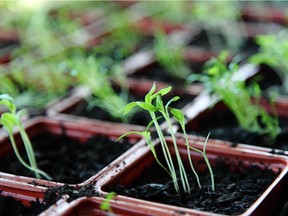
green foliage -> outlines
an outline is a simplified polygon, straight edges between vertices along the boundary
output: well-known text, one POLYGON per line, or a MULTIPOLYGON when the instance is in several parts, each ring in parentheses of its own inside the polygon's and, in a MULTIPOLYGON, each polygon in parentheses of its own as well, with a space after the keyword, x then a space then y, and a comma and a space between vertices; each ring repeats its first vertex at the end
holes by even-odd
POLYGON ((107 194, 104 201, 100 204, 100 209, 104 211, 107 211, 109 214, 110 215, 112 216, 113 215, 113 211, 110 204, 113 199, 117 194, 115 192, 111 192, 107 194))
POLYGON ((142 6, 142 10, 150 12, 150 14, 153 14, 152 18, 157 21, 160 22, 164 22, 177 24, 178 23, 182 24, 191 21, 191 2, 187 1, 161 1, 161 7, 159 7, 159 2, 155 1, 143 1, 141 2, 142 6))
POLYGON ((260 105, 259 99, 261 95, 261 91, 258 85, 254 84, 249 88, 246 86, 245 81, 234 79, 235 72, 237 72, 239 68, 238 63, 235 59, 226 66, 226 60, 228 53, 223 52, 218 58, 213 58, 207 62, 204 74, 199 74, 191 76, 191 80, 200 80, 210 92, 219 96, 221 101, 233 112, 239 124, 244 130, 257 133, 263 135, 268 139, 268 143, 273 144, 277 135, 280 133, 279 123, 277 118, 269 115, 260 105), (255 101, 252 103, 252 95, 255 101))
POLYGON ((125 11, 118 12, 117 15, 112 15, 108 17, 107 24, 107 28, 114 30, 102 39, 100 44, 95 47, 94 50, 101 55, 106 56, 112 57, 118 61, 122 61, 137 50, 143 41, 145 37, 136 31, 133 23, 129 14, 125 11))
POLYGON ((191 19, 199 24, 207 33, 210 45, 212 49, 218 51, 223 49, 223 43, 226 43, 226 47, 232 51, 237 51, 243 43, 243 39, 241 37, 240 31, 243 32, 244 30, 237 21, 240 19, 241 13, 239 2, 231 1, 208 1, 210 2, 202 1, 197 1, 193 3, 191 11, 191 19), (225 40, 220 40, 222 36, 225 40))
POLYGON ((121 66, 108 57, 103 57, 97 58, 92 55, 88 56, 78 54, 66 62, 68 68, 71 72, 72 76, 76 77, 79 83, 80 84, 86 86, 91 90, 93 97, 89 102, 89 107, 91 108, 95 106, 100 108, 108 113, 115 118, 119 119, 123 122, 129 122, 129 116, 124 116, 118 111, 128 103, 128 95, 126 85, 126 79, 121 66), (122 91, 119 93, 114 90, 111 83, 111 80, 117 81, 122 87, 122 91))
MULTIPOLYGON (((183 114, 180 109, 171 108, 170 104, 180 99, 177 95, 171 99, 164 105, 161 97, 167 94, 171 91, 171 86, 160 90, 157 92, 155 92, 156 88, 155 82, 150 91, 146 94, 144 102, 140 101, 131 102, 122 109, 124 115, 128 114, 133 108, 138 107, 148 112, 153 120, 148 125, 146 130, 142 132, 133 131, 124 134, 117 139, 120 139, 129 134, 137 134, 141 135, 145 138, 148 145, 157 162, 162 168, 168 172, 172 179, 174 184, 175 190, 180 193, 180 189, 178 181, 178 177, 176 171, 175 166, 178 166, 179 176, 181 183, 184 192, 190 193, 190 185, 188 180, 187 173, 184 167, 181 156, 179 152, 177 143, 173 127, 170 116, 172 115, 181 126, 184 132, 186 138, 187 154, 189 158, 190 167, 194 174, 197 180, 198 185, 201 189, 201 186, 198 175, 195 170, 192 161, 190 153, 190 149, 198 152, 205 156, 207 160, 205 160, 208 165, 209 162, 206 156, 205 150, 203 151, 190 147, 189 143, 185 129, 185 119, 183 114), (158 122, 158 117, 164 117, 166 123, 167 123, 171 137, 173 141, 173 145, 177 162, 174 164, 171 153, 168 146, 161 128, 158 122), (161 148, 167 165, 162 164, 159 160, 150 135, 149 129, 152 124, 155 126, 159 140, 160 140, 161 148), (156 115, 161 114, 158 116, 156 115)), ((214 182, 212 170, 209 164, 208 166, 211 172, 212 186, 213 191, 214 189, 214 182)))
POLYGON ((188 78, 187 77, 190 73, 189 65, 187 63, 184 59, 183 54, 183 47, 180 46, 182 45, 175 45, 177 44, 172 45, 170 44, 168 36, 164 33, 159 31, 155 33, 154 46, 154 51, 156 58, 156 59, 164 68, 167 73, 171 76, 175 78, 184 79, 188 78))
POLYGON ((283 90, 287 95, 288 91, 288 32, 287 30, 283 30, 283 31, 276 35, 258 35, 256 38, 256 42, 260 47, 259 51, 255 54, 250 57, 249 61, 252 63, 257 64, 261 64, 263 63, 268 65, 275 69, 278 75, 281 79, 283 83, 283 87, 282 85, 283 90))
POLYGON ((8 132, 13 149, 16 156, 21 164, 28 169, 34 172, 36 178, 40 178, 40 176, 42 176, 48 179, 51 179, 51 177, 43 171, 37 168, 37 165, 35 156, 33 148, 30 140, 22 124, 21 119, 22 115, 25 113, 24 110, 17 111, 16 109, 16 105, 15 105, 11 96, 6 94, 2 94, 1 96, 0 94, 0 105, 5 106, 3 107, 7 108, 7 112, 3 113, 1 116, 0 123, 7 132, 8 132), (24 160, 20 154, 14 138, 13 130, 16 126, 18 128, 29 160, 29 164, 26 162, 24 160))
MULTIPOLYGON (((71 50, 66 49, 67 45, 72 42, 68 40, 59 40, 64 35, 69 34, 77 30, 80 27, 78 21, 71 21, 70 14, 64 7, 60 9, 57 4, 47 4, 46 7, 42 5, 32 10, 23 10, 24 5, 15 7, 22 2, 14 2, 15 5, 11 3, 8 8, 10 10, 15 9, 18 13, 12 13, 19 22, 14 25, 19 28, 20 46, 13 50, 11 62, 7 65, 0 67, 0 93, 6 93, 11 95, 14 99, 18 107, 41 108, 46 104, 57 97, 62 96, 66 93, 73 84, 73 80, 68 77, 65 70, 61 67, 62 63, 69 55, 71 50), (55 16, 50 13, 54 10, 58 12, 59 16, 55 16), (59 50, 63 51, 56 55, 50 56, 59 50), (21 20, 22 16, 26 18, 21 20)), ((10 17, 13 21, 14 16, 10 17)))

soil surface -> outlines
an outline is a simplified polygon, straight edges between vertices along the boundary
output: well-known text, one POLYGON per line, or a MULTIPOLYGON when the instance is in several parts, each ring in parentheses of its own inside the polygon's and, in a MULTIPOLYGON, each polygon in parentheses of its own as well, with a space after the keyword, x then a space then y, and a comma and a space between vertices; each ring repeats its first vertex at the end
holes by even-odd
MULTIPOLYGON (((49 133, 43 133, 32 139, 32 142, 39 168, 43 170, 51 176, 54 181, 70 184, 75 184, 83 182, 95 174, 132 146, 128 139, 121 139, 118 143, 104 136, 94 136, 87 140, 86 143, 81 143, 64 135, 60 136, 49 133)), ((2 172, 5 172, 20 175, 34 177, 33 173, 30 172, 21 165, 13 154, 6 157, 1 158, 0 163, 0 168, 2 172)), ((23 156, 27 162, 27 157, 23 156)))
POLYGON ((153 166, 141 175, 141 178, 132 183, 133 184, 127 187, 119 184, 107 189, 110 191, 114 191, 118 194, 161 203, 178 206, 210 212, 230 215, 241 214, 261 195, 268 186, 276 177, 275 173, 268 169, 262 169, 255 165, 248 167, 238 163, 237 166, 234 162, 235 167, 231 167, 233 163, 232 159, 225 161, 217 162, 213 169, 215 180, 215 191, 211 191, 211 182, 209 173, 207 171, 200 175, 202 189, 199 189, 194 176, 189 176, 189 182, 191 182, 191 192, 190 194, 182 192, 180 194, 175 191, 173 183, 170 181, 170 177, 158 166, 153 166))
MULTIPOLYGON (((175 76, 172 76, 164 67, 157 63, 150 65, 132 74, 131 77, 142 79, 146 79, 155 81, 159 81, 169 83, 174 86, 181 86, 185 85, 185 80, 175 76)), ((189 62, 188 66, 192 72, 190 73, 195 72, 199 73, 201 70, 201 66, 202 65, 191 62, 189 62)))
MULTIPOLYGON (((227 38, 220 33, 219 32, 220 29, 218 27, 217 31, 213 30, 202 30, 197 36, 193 38, 189 44, 191 46, 200 47, 207 50, 211 50, 220 52, 222 50, 230 50, 230 52, 236 52, 235 51, 236 50, 233 51, 233 47, 231 47, 227 41, 227 38), (209 41, 211 40, 215 40, 215 44, 213 47, 213 44, 209 41)), ((258 51, 259 47, 254 41, 255 40, 245 38, 240 36, 240 37, 236 39, 242 40, 238 47, 237 48, 236 53, 239 55, 240 53, 241 58, 245 59, 247 58, 258 51)))
POLYGON ((255 133, 249 132, 240 128, 238 123, 235 117, 231 112, 227 111, 221 111, 213 113, 209 116, 202 118, 199 122, 196 129, 191 130, 189 128, 193 123, 188 124, 187 128, 187 132, 191 134, 205 136, 205 138, 210 131, 210 138, 213 138, 232 142, 236 145, 239 143, 254 145, 258 146, 267 147, 275 149, 288 150, 288 129, 287 127, 288 123, 288 119, 283 118, 279 118, 279 124, 282 129, 282 131, 277 137, 273 144, 267 137, 255 133))
POLYGON ((38 215, 47 209, 61 199, 64 195, 68 195, 67 202, 71 202, 71 201, 81 197, 89 197, 98 195, 93 189, 93 184, 88 184, 80 188, 76 188, 66 185, 59 187, 52 187, 48 188, 44 195, 42 202, 37 198, 33 201, 30 202, 30 206, 24 205, 21 201, 14 198, 10 196, 0 196, 0 215, 18 216, 31 216, 38 215))

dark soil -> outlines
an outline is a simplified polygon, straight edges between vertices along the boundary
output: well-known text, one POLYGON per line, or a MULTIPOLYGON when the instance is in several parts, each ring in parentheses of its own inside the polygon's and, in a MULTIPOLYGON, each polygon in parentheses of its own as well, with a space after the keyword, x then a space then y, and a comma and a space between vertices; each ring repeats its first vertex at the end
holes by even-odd
POLYGON ((262 64, 260 67, 259 73, 258 73, 253 77, 248 80, 248 85, 253 82, 256 81, 260 88, 265 91, 266 90, 273 88, 279 88, 277 89, 280 90, 280 92, 278 92, 283 94, 285 92, 281 92, 281 88, 282 84, 283 84, 280 78, 274 70, 270 67, 266 65, 262 64))
POLYGON ((239 125, 235 117, 231 112, 226 110, 227 111, 223 111, 215 112, 208 116, 201 118, 198 123, 197 128, 190 129, 188 128, 194 124, 192 122, 188 124, 187 128, 187 132, 191 134, 205 136, 205 138, 210 131, 210 138, 214 138, 228 141, 232 142, 236 145, 239 143, 249 144, 251 145, 260 146, 284 150, 288 150, 288 129, 287 127, 288 123, 288 119, 283 118, 279 118, 279 122, 281 129, 282 127, 282 131, 277 137, 275 143, 272 142, 266 137, 262 135, 246 131, 239 127, 239 125))
POLYGON ((189 194, 183 192, 179 194, 175 191, 174 186, 169 177, 159 166, 154 166, 148 170, 137 180, 127 187, 119 184, 107 189, 110 191, 114 191, 118 194, 161 203, 178 206, 221 214, 233 215, 242 213, 253 204, 253 203, 264 191, 268 186, 276 177, 275 173, 268 169, 262 169, 255 165, 248 167, 242 164, 232 165, 234 161, 231 158, 224 163, 223 161, 216 163, 213 169, 215 180, 216 190, 212 192, 211 185, 210 176, 208 172, 202 173, 200 177, 202 185, 202 189, 199 189, 194 176, 189 176, 191 187, 191 193, 189 194))
POLYGON ((46 191, 42 202, 37 198, 33 201, 30 202, 30 206, 25 206, 21 201, 14 198, 10 196, 0 196, 0 215, 19 216, 19 215, 26 216, 31 216, 38 215, 47 209, 54 204, 59 200, 65 195, 69 196, 66 202, 71 202, 71 201, 81 197, 89 197, 98 195, 93 189, 93 185, 89 184, 80 188, 76 188, 66 185, 59 187, 51 187, 46 191))
MULTIPOLYGON (((132 74, 131 77, 137 78, 140 79, 146 79, 154 81, 159 81, 168 83, 174 86, 179 86, 183 87, 186 83, 185 79, 182 79, 176 76, 172 76, 165 68, 158 63, 157 63, 150 65, 132 74)), ((201 64, 197 64, 192 62, 189 62, 188 67, 190 68, 191 72, 191 73, 196 72, 198 73, 201 72, 201 64)))
POLYGON ((129 47, 122 42, 114 39, 113 37, 108 38, 100 39, 100 42, 101 46, 97 45, 91 48, 90 52, 87 52, 93 54, 97 58, 104 57, 105 59, 108 55, 108 57, 115 61, 122 61, 126 59, 130 56, 136 53, 145 48, 147 48, 151 47, 153 42, 153 38, 151 36, 147 35, 139 34, 139 38, 138 39, 134 41, 130 41, 129 46, 129 47), (113 43, 110 43, 112 39, 113 43), (125 46, 125 48, 122 47, 125 46))
MULTIPOLYGON (((38 167, 46 172, 52 177, 54 181, 70 184, 75 184, 83 182, 103 168, 125 151, 132 146, 128 139, 121 140, 117 143, 109 138, 102 136, 94 136, 87 140, 86 143, 81 143, 64 135, 61 136, 48 133, 43 133, 32 139, 32 142, 37 159, 38 167)), ((35 176, 21 165, 13 154, 6 157, 1 158, 0 163, 1 171, 14 174, 33 177, 35 176)), ((23 156, 27 160, 27 157, 23 156)))
MULTIPOLYGON (((200 34, 199 34, 195 37, 191 41, 189 45, 204 48, 202 49, 217 51, 226 50, 230 50, 230 52, 233 52, 227 41, 224 36, 217 32, 212 30, 208 31, 209 30, 202 30, 200 34), (209 35, 210 35, 216 38, 217 42, 216 47, 212 47, 210 42, 209 39, 209 35)), ((238 46, 237 55, 240 55, 243 60, 255 53, 256 53, 259 48, 259 46, 251 39, 249 39, 242 37, 242 44, 240 44, 239 48, 238 46)), ((233 36, 234 38, 233 34, 229 37, 233 36)))

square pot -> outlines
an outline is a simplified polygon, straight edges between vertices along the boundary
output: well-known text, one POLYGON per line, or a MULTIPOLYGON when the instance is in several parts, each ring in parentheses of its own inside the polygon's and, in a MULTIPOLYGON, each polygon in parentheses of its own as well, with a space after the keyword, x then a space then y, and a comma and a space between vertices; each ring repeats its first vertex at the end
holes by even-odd
MULTIPOLYGON (((99 215, 108 216, 109 212, 101 210, 100 207, 101 203, 105 201, 105 199, 101 197, 83 197, 69 203, 64 200, 60 203, 58 203, 40 214, 39 216, 53 215, 62 216, 68 216, 89 215, 99 215)), ((137 215, 141 216, 154 215, 161 215, 161 212, 156 209, 144 209, 140 206, 130 205, 124 202, 111 200, 110 205, 112 212, 110 212, 111 215, 118 215, 133 216, 137 215)))
MULTIPOLYGON (((288 162, 286 157, 271 154, 258 151, 253 151, 246 149, 227 148, 225 145, 220 147, 216 145, 211 145, 210 141, 208 141, 206 151, 208 157, 213 167, 219 158, 225 158, 228 167, 233 169, 233 165, 238 175, 238 169, 243 165, 248 168, 251 166, 256 166, 262 169, 266 168, 271 171, 275 172, 275 179, 265 188, 263 188, 262 194, 253 202, 250 205, 241 215, 271 215, 277 211, 279 207, 278 205, 282 204, 287 192, 287 178, 288 162)), ((143 146, 135 151, 134 154, 127 157, 119 167, 115 167, 107 172, 102 174, 97 181, 95 189, 100 191, 103 196, 112 191, 115 185, 120 184, 128 187, 135 182, 144 177, 143 175, 151 175, 144 172, 156 163, 156 162, 148 147, 143 146)), ((116 201, 126 202, 134 205, 143 207, 143 209, 155 208, 161 212, 159 215, 180 215, 184 214, 191 215, 210 215, 215 213, 199 210, 186 208, 172 205, 162 204, 158 202, 146 201, 140 198, 135 198, 125 195, 116 195, 116 201)), ((192 158, 195 168, 199 171, 205 169, 205 163, 201 162, 203 158, 198 154, 192 152, 192 158)), ((182 157, 187 163, 187 153, 184 139, 180 137, 176 140, 182 157)), ((196 148, 202 150, 203 146, 203 142, 190 138, 189 143, 196 148)), ((166 138, 170 148, 172 148, 172 143, 171 138, 166 138)), ((156 146, 157 152, 159 149, 159 141, 157 141, 156 146)), ((217 181, 215 187, 217 192, 217 181)), ((160 176, 163 174, 155 172, 159 175, 160 176)))
MULTIPOLYGON (((81 159, 81 152, 85 153, 84 144, 89 143, 93 150, 90 149, 93 153, 92 157, 99 151, 94 149, 100 141, 102 138, 107 146, 114 145, 114 141, 122 134, 128 131, 135 130, 141 131, 145 128, 135 126, 123 125, 114 125, 104 122, 90 123, 78 121, 69 121, 59 120, 43 117, 38 117, 26 123, 25 126, 26 131, 31 140, 35 150, 35 147, 43 147, 47 148, 43 154, 49 154, 49 146, 58 145, 57 151, 65 151, 60 155, 70 155, 68 158, 64 159, 64 164, 79 161, 77 163, 84 162, 82 169, 86 169, 85 158, 85 157, 81 159), (44 139, 42 142, 38 140, 36 146, 33 140, 40 138, 43 134, 47 140, 55 136, 55 144, 48 142, 48 146, 44 147, 44 139), (68 138, 68 143, 64 143, 62 139, 63 135, 68 138), (79 150, 73 153, 72 148, 74 144, 77 150, 79 144, 79 150), (68 150, 64 150, 66 145, 70 145, 68 150), (111 140, 109 145, 108 140, 111 140), (92 138, 91 142, 88 140, 92 138)), ((79 187, 92 182, 97 178, 97 176, 110 166, 119 162, 116 158, 120 156, 120 155, 125 158, 129 152, 133 151, 143 144, 136 142, 140 140, 139 136, 131 135, 123 144, 130 142, 127 148, 131 148, 126 152, 123 148, 122 153, 116 151, 116 155, 107 158, 108 162, 103 162, 103 164, 92 169, 90 174, 85 174, 80 182, 73 183, 40 179, 12 174, 5 172, 0 172, 0 189, 8 192, 11 191, 15 193, 22 193, 23 185, 26 185, 31 188, 35 188, 36 193, 42 192, 42 190, 50 186, 60 186, 65 183, 72 186, 79 187), (7 184, 7 182, 14 184, 7 184), (91 175, 89 177, 85 175, 91 175)), ((5 155, 14 154, 7 134, 2 136, 0 142, 2 146, 0 156, 2 159, 5 155)), ((49 165, 57 170, 60 165, 61 158, 55 159, 53 155, 48 155, 50 161, 52 160, 56 162, 51 165, 49 165)), ((20 137, 20 135, 16 130, 15 135, 15 139, 19 149, 24 148, 20 137)), ((115 147, 112 147, 117 150, 119 147, 124 148, 120 143, 115 143, 115 147)), ((101 160, 105 161, 106 159, 101 159, 95 155, 95 163, 101 160)), ((67 181, 76 173, 69 175, 67 172, 67 181)), ((76 166, 71 171, 80 169, 76 163, 76 166)), ((112 154, 112 148, 109 153, 112 154)), ((37 164, 40 164, 39 159, 37 164)), ((54 154, 51 151, 50 154, 54 154)), ((103 148, 108 148, 104 146, 103 148)))

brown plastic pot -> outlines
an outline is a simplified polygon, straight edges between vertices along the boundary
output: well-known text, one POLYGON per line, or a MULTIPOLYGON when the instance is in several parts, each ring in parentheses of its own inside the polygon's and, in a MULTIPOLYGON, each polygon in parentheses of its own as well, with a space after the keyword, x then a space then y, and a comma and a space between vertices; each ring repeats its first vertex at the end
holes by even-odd
MULTIPOLYGON (((28 188, 27 191, 27 195, 1 193, 1 196, 4 196, 11 197, 16 200, 20 202, 23 206, 22 212, 18 212, 21 211, 21 208, 17 207, 15 207, 15 212, 13 208, 11 212, 8 212, 12 215, 16 215, 16 210, 19 215, 21 214, 22 215, 27 214, 25 207, 31 208, 31 211, 33 215, 35 215, 37 210, 38 212, 41 211, 43 212, 40 212, 40 215, 52 215, 44 213, 47 211, 50 213, 49 209, 53 208, 53 206, 59 206, 67 202, 68 195, 64 195, 57 201, 55 201, 57 199, 54 199, 54 201, 57 202, 46 210, 43 211, 43 207, 41 205, 41 207, 30 202, 40 202, 40 204, 43 200, 44 195, 44 191, 41 193, 35 195, 31 190, 31 189, 28 188)), ((12 208, 11 202, 10 204, 7 204, 12 208)), ((5 213, 8 213, 6 208, 5 210, 5 213)), ((53 200, 51 200, 47 202, 53 202, 53 200)), ((23 191, 25 187, 26 186, 24 186, 23 191)), ((47 203, 43 203, 44 205, 47 203)))
MULTIPOLYGON (((267 167, 276 173, 279 171, 277 178, 272 183, 254 203, 243 213, 240 215, 273 215, 277 210, 278 206, 283 200, 287 191, 287 179, 288 161, 285 157, 262 152, 247 150, 249 149, 232 149, 219 145, 211 145, 210 141, 208 141, 206 152, 211 164, 215 164, 216 158, 224 158, 231 159, 237 163, 245 163, 247 166, 254 165, 261 167, 267 167)), ((96 189, 104 196, 109 192, 109 188, 114 185, 119 183, 128 186, 134 181, 141 178, 141 174, 155 162, 153 155, 148 147, 142 146, 144 147, 139 148, 122 162, 121 166, 115 167, 100 176, 96 184, 96 189)), ((159 210, 159 215, 219 215, 214 213, 185 208, 177 206, 162 204, 121 195, 117 195, 117 201, 126 202, 135 206, 140 206, 144 209, 151 209, 151 208, 159 210)), ((198 170, 205 169, 203 163, 197 163, 203 158, 196 153, 192 153, 193 163, 197 171, 198 170)), ((184 160, 185 160, 187 153, 184 139, 180 137, 176 140, 184 160)), ((204 141, 194 140, 190 138, 189 143, 194 147, 202 150, 204 141)), ((166 138, 171 148, 172 144, 171 138, 166 138)), ((160 149, 158 141, 156 143, 156 151, 160 149)), ((217 182, 215 186, 217 188, 217 182)))
MULTIPOLYGON (((69 203, 64 200, 63 199, 61 203, 59 202, 53 206, 52 206, 44 212, 39 215, 41 216, 52 215, 63 216, 67 216, 90 215, 101 215, 105 216, 109 215, 109 212, 100 209, 100 204, 106 199, 99 197, 84 197, 73 201, 69 203)), ((154 208, 148 209, 144 209, 140 206, 128 204, 125 202, 111 200, 110 205, 112 212, 110 212, 111 215, 115 215, 136 216, 158 215, 162 212, 154 208)))
MULTIPOLYGON (((74 140, 76 140, 80 143, 83 143, 92 136, 99 135, 108 137, 112 139, 116 139, 125 132, 133 130, 137 130, 141 131, 145 129, 139 126, 120 125, 115 125, 105 122, 94 122, 59 120, 43 117, 38 117, 26 122, 25 127, 28 136, 32 139, 36 136, 44 132, 48 132, 57 136, 64 135, 69 137, 74 140)), ((0 172, 0 190, 11 192, 18 194, 25 194, 25 190, 23 193, 23 188, 27 187, 32 188, 35 193, 42 193, 42 190, 50 186, 60 186, 67 182, 58 182, 46 180, 0 172)), ((0 141, 2 148, 1 147, 0 157, 4 155, 14 154, 9 138, 7 134, 2 133, 0 141)), ((108 167, 108 163, 107 166, 100 170, 95 172, 95 174, 85 181, 78 184, 68 184, 72 186, 82 186, 92 182, 108 167)), ((129 152, 132 152, 144 143, 139 142, 135 145, 131 145, 131 148, 120 156, 125 158, 129 152)), ((20 135, 16 130, 15 135, 16 144, 21 148, 23 145, 20 138, 20 135)), ((131 143, 136 143, 141 137, 133 135, 128 137, 131 143)), ((119 159, 115 159, 110 165, 119 163, 119 159)))
POLYGON ((270 22, 277 23, 285 25, 288 22, 287 15, 286 11, 287 7, 278 7, 270 5, 269 6, 269 2, 263 4, 263 2, 260 2, 260 5, 256 6, 256 5, 249 4, 249 3, 244 6, 242 10, 242 16, 244 20, 254 21, 263 22, 270 22))

